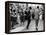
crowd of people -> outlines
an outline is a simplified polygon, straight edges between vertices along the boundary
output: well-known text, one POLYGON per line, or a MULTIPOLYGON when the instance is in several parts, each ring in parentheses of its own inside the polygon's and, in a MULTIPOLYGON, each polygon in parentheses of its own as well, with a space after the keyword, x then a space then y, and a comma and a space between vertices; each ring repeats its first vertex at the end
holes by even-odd
MULTIPOLYGON (((35 20, 36 22, 36 30, 38 30, 37 26, 38 28, 38 24, 39 20, 43 20, 43 13, 44 15, 43 11, 44 13, 44 9, 39 7, 38 5, 36 8, 33 8, 30 6, 31 7, 25 6, 25 8, 23 4, 22 6, 24 7, 21 7, 21 4, 20 6, 18 5, 19 6, 15 8, 15 4, 14 6, 13 4, 9 7, 10 9, 10 14, 12 23, 12 27, 13 27, 18 24, 23 24, 24 26, 24 22, 27 21, 28 21, 26 28, 28 29, 30 24, 31 20, 35 20), (11 7, 12 8, 10 8, 10 7, 11 7)), ((17 5, 16 4, 16 6, 17 6, 17 5)), ((34 5, 34 7, 35 7, 35 6, 34 5)))

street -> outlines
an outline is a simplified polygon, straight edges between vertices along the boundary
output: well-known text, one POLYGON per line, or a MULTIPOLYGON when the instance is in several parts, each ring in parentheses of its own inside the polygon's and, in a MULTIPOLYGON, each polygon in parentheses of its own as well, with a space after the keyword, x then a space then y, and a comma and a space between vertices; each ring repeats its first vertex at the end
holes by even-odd
MULTIPOLYGON (((23 31, 21 32, 26 31, 36 31, 36 21, 35 20, 31 20, 29 27, 29 29, 26 29, 27 24, 27 20, 24 24, 24 25, 18 27, 12 30, 9 31, 14 32, 19 32, 23 31)), ((43 20, 39 20, 38 27, 38 31, 42 31, 43 29, 43 20)))

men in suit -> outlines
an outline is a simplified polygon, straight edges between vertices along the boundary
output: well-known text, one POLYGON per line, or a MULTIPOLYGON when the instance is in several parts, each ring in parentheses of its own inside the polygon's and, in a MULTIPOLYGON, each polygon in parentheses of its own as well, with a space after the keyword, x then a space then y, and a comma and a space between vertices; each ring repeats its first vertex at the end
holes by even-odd
POLYGON ((31 6, 28 11, 28 9, 26 9, 25 14, 26 14, 25 19, 26 21, 27 19, 28 23, 26 27, 28 29, 31 21, 30 16, 31 18, 31 13, 30 12, 31 6))

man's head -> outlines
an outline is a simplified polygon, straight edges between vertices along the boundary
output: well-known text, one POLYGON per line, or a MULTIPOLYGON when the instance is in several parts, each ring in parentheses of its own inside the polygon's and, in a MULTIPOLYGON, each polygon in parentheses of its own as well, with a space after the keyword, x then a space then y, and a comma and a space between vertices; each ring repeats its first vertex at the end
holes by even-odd
POLYGON ((39 6, 36 7, 39 9, 39 6))
POLYGON ((30 10, 33 8, 29 7, 30 10))

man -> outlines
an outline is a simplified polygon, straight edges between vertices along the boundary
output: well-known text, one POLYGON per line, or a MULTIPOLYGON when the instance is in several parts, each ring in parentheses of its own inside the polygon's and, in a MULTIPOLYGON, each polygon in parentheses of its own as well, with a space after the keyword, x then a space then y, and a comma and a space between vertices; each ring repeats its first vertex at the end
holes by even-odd
POLYGON ((36 29, 38 32, 38 25, 39 19, 39 15, 40 9, 39 11, 39 7, 38 5, 36 9, 35 7, 35 15, 36 25, 36 29))
POLYGON ((20 9, 19 12, 20 17, 20 21, 23 26, 24 23, 24 16, 23 9, 20 9))
POLYGON ((14 13, 15 9, 12 13, 11 17, 12 25, 12 29, 15 25, 19 24, 17 22, 17 17, 15 11, 14 13))
POLYGON ((26 27, 28 30, 29 28, 29 26, 31 21, 30 16, 31 18, 30 12, 31 6, 28 11, 28 9, 26 9, 25 14, 26 14, 25 18, 28 22, 27 26, 26 27))

